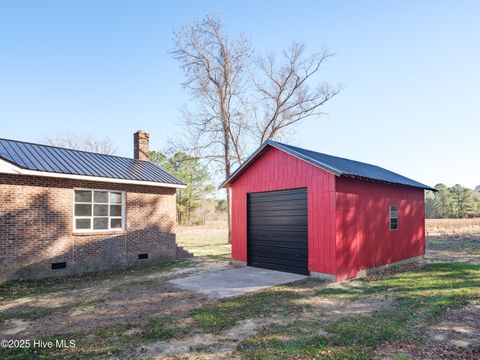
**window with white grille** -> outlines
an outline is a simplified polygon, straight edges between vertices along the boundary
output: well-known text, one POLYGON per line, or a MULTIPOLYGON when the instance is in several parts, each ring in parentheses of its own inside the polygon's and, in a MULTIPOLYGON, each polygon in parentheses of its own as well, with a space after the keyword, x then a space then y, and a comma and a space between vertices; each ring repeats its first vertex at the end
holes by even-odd
POLYGON ((74 192, 74 230, 79 232, 98 231, 120 231, 124 229, 125 217, 124 218, 125 209, 124 200, 125 196, 124 192, 116 191, 99 190, 77 189, 74 192))
POLYGON ((390 213, 390 230, 398 230, 398 206, 396 205, 390 205, 389 211, 390 213))

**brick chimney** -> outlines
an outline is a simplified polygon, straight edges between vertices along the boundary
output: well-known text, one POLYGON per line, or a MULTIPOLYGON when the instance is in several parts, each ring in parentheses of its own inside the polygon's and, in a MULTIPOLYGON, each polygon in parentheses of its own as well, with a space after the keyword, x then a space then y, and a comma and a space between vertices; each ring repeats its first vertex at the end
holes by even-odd
POLYGON ((135 133, 134 134, 134 158, 136 159, 149 161, 149 134, 142 130, 140 130, 135 133))

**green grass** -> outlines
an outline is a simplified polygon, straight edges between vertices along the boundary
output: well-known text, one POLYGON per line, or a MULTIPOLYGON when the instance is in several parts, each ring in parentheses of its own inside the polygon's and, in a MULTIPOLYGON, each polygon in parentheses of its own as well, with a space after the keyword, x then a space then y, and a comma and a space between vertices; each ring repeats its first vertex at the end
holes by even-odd
POLYGON ((191 333, 194 329, 189 326, 183 326, 179 325, 179 318, 162 318, 155 315, 143 328, 140 337, 145 340, 154 341, 167 340, 173 338, 181 338, 191 333))
POLYGON ((176 240, 177 244, 196 256, 204 256, 219 260, 230 259, 231 251, 231 246, 228 242, 228 234, 225 222, 220 225, 215 226, 203 225, 205 226, 185 227, 179 227, 176 240))
POLYGON ((184 260, 173 262, 167 262, 153 266, 137 268, 126 270, 121 270, 102 272, 88 273, 81 275, 37 280, 15 281, 11 281, 0 284, 0 299, 14 299, 22 297, 34 297, 55 292, 85 288, 90 286, 97 285, 100 281, 120 279, 125 278, 153 274, 168 271, 177 268, 194 267, 195 263, 189 260, 184 260))
MULTIPOLYGON (((394 274, 388 277, 377 277, 344 282, 341 287, 323 288, 322 283, 310 279, 287 285, 269 289, 249 295, 205 304, 182 318, 154 316, 145 323, 120 325, 86 333, 64 334, 60 338, 77 339, 77 347, 73 350, 43 349, 36 355, 31 352, 22 353, 22 358, 87 358, 105 356, 109 352, 120 358, 133 357, 135 349, 141 345, 160 340, 179 339, 194 334, 216 334, 237 325, 241 320, 267 318, 275 315, 281 318, 291 319, 291 323, 265 326, 257 333, 239 342, 235 355, 249 359, 309 359, 314 358, 337 359, 371 359, 376 349, 383 344, 406 340, 422 342, 421 333, 417 333, 418 325, 427 324, 436 319, 446 308, 463 306, 472 300, 480 298, 480 266, 461 263, 428 264, 422 268, 394 274), (302 302, 313 296, 335 300, 368 302, 371 297, 388 300, 385 305, 363 314, 324 317, 321 313, 305 317, 305 313, 313 312, 312 306, 302 302), (139 330, 133 335, 126 335, 125 331, 134 328, 139 330)), ((7 358, 16 352, 0 349, 0 358, 7 358)))
POLYGON ((252 318, 265 317, 273 315, 288 315, 305 309, 307 306, 296 301, 303 298, 303 291, 310 291, 316 287, 320 287, 322 282, 309 279, 292 284, 269 289, 250 295, 229 299, 225 299, 213 304, 204 306, 191 312, 199 328, 205 331, 216 333, 226 328, 233 326, 239 321, 252 318))
POLYGON ((23 306, 2 312, 0 315, 0 322, 2 322, 10 319, 33 320, 39 319, 52 314, 71 311, 86 311, 95 306, 104 302, 104 299, 92 299, 79 303, 75 303, 67 305, 52 307, 28 306, 23 306))
POLYGON ((401 354, 399 355, 395 355, 393 358, 393 360, 408 360, 410 359, 406 356, 401 354))
POLYGON ((9 311, 5 311, 0 314, 0 322, 15 318, 25 320, 33 320, 38 319, 52 313, 56 310, 55 308, 41 307, 37 307, 25 306, 20 308, 9 311))
POLYGON ((466 255, 480 255, 480 234, 474 235, 446 236, 431 236, 427 238, 427 246, 429 250, 442 251, 452 252, 457 253, 463 253, 466 255))
POLYGON ((315 322, 311 320, 299 320, 287 326, 275 327, 266 330, 242 342, 237 351, 251 359, 310 357, 333 358, 349 358, 362 359, 371 357, 377 347, 387 342, 407 340, 412 341, 421 341, 421 334, 416 332, 417 326, 432 321, 447 307, 459 307, 473 300, 480 298, 480 266, 456 263, 447 264, 430 264, 419 270, 395 274, 388 278, 373 281, 365 280, 352 281, 342 288, 320 290, 317 294, 328 297, 355 300, 373 295, 392 298, 393 303, 364 315, 350 315, 342 316, 329 323, 315 322), (312 335, 323 328, 329 333, 324 342, 309 343, 312 335), (303 342, 304 346, 297 348, 293 345, 303 342))
POLYGON ((76 343, 75 348, 68 349, 52 348, 36 349, 32 347, 28 349, 0 349, 0 358, 29 359, 90 359, 100 357, 106 358, 108 353, 124 358, 132 356, 136 348, 142 344, 153 341, 166 340, 179 336, 185 336, 185 330, 181 330, 176 327, 176 319, 164 319, 154 316, 147 323, 142 326, 137 334, 127 336, 126 331, 135 328, 134 324, 128 323, 102 328, 86 333, 75 333, 52 337, 41 337, 44 342, 51 341, 55 342, 56 339, 74 339, 76 343))
POLYGON ((250 358, 273 359, 284 358, 307 357, 313 357, 317 356, 322 352, 326 350, 328 345, 328 341, 325 337, 319 336, 308 336, 300 338, 289 339, 285 339, 276 336, 272 336, 257 341, 245 342, 241 343, 238 347, 238 349, 245 352, 250 358))

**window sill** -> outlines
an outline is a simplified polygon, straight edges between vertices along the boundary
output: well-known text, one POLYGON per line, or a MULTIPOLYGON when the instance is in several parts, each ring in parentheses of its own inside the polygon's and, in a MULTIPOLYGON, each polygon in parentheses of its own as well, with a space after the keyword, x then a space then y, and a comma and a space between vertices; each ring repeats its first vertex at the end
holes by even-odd
POLYGON ((77 232, 73 232, 72 235, 75 236, 95 236, 110 235, 114 235, 116 236, 121 235, 125 235, 127 231, 123 230, 106 230, 104 231, 93 231, 77 232))

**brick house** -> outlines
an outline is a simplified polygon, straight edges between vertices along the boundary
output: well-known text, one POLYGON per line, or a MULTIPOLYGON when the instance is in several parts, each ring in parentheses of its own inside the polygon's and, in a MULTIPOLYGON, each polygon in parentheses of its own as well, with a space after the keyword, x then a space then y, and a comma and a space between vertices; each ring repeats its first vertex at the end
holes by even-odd
POLYGON ((177 248, 175 240, 176 222, 176 189, 185 187, 183 183, 149 161, 149 136, 144 130, 134 133, 134 159, 9 140, 0 138, 0 281, 14 279, 37 278, 111 269, 118 269, 176 259, 177 248))

